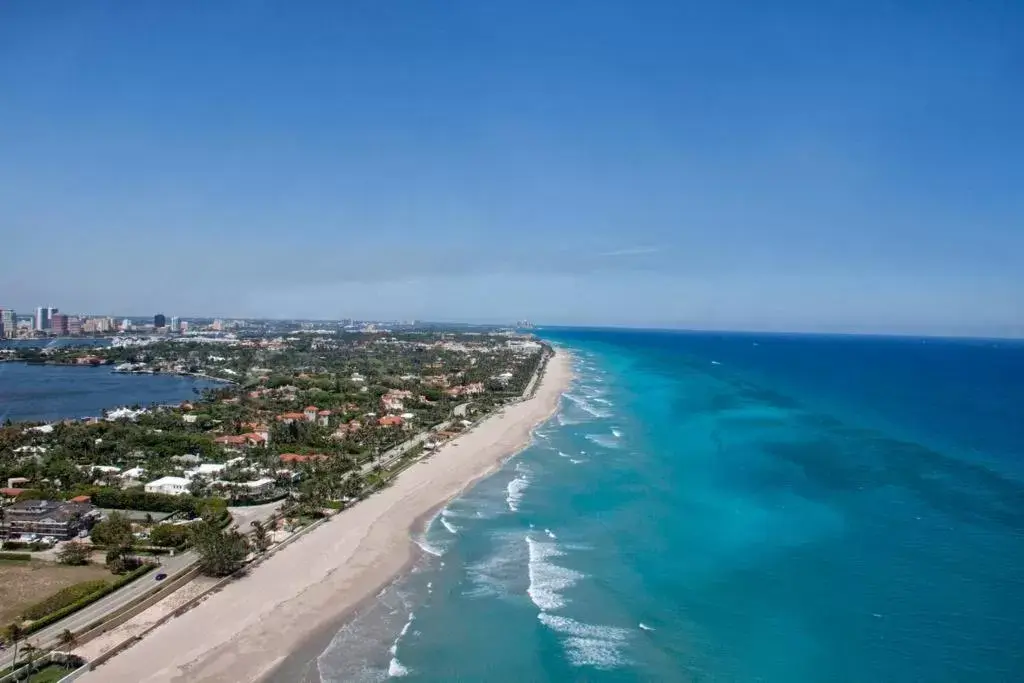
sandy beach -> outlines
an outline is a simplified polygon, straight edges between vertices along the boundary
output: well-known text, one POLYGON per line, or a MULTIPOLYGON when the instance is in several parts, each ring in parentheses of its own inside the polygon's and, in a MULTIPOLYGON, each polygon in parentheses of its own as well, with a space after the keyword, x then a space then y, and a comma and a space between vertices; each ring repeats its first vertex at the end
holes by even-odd
MULTIPOLYGON (((80 679, 88 683, 189 682, 245 682, 266 679, 294 652, 311 653, 310 644, 401 573, 419 553, 410 536, 427 516, 478 479, 495 470, 503 460, 528 445, 531 431, 557 409, 559 398, 571 379, 571 362, 562 351, 553 357, 533 398, 511 406, 445 446, 428 459, 409 468, 398 477, 393 485, 337 516, 257 566, 250 575, 232 583, 190 611, 171 620, 138 643, 80 679)), ((296 660, 289 659, 289 671, 296 660)))

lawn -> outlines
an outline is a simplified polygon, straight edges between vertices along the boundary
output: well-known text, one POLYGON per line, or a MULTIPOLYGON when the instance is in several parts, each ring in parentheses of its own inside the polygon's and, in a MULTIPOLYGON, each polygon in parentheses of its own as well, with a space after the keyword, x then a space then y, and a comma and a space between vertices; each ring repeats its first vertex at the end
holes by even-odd
POLYGON ((0 625, 6 625, 16 620, 25 608, 70 585, 89 580, 114 578, 112 574, 101 565, 69 566, 39 561, 24 562, 18 561, 0 561, 0 625))
POLYGON ((71 673, 71 669, 55 664, 50 664, 34 673, 28 680, 29 683, 54 683, 64 677, 71 673))

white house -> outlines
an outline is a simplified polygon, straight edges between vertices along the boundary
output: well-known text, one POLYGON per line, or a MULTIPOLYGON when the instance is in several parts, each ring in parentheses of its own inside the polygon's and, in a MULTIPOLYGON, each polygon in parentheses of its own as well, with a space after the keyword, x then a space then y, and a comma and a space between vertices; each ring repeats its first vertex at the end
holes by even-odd
POLYGON ((141 479, 145 474, 145 469, 141 467, 133 467, 123 472, 119 475, 121 479, 128 481, 136 481, 141 479))
POLYGON ((274 487, 275 483, 275 479, 267 478, 262 478, 257 480, 245 482, 243 484, 253 495, 260 495, 270 492, 274 487))
POLYGON ((212 476, 218 474, 226 468, 226 464, 210 463, 204 463, 193 469, 187 470, 185 472, 186 477, 193 478, 200 475, 207 476, 212 476))
POLYGON ((191 483, 189 479, 181 477, 167 476, 145 484, 144 490, 149 493, 159 493, 171 495, 182 495, 188 493, 188 488, 191 483))

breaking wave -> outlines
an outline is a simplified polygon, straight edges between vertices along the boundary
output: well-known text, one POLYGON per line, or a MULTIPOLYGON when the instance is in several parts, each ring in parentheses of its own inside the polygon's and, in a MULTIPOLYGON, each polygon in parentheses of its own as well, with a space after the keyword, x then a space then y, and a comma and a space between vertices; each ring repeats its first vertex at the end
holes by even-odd
POLYGON ((529 581, 527 593, 534 604, 543 611, 558 610, 566 604, 566 598, 561 594, 585 576, 581 573, 555 564, 552 559, 563 555, 555 543, 535 540, 528 535, 524 538, 528 547, 529 559, 528 567, 529 581))
POLYGON ((628 643, 629 631, 621 628, 583 623, 567 617, 542 612, 538 617, 541 622, 556 632, 564 636, 563 645, 567 656, 573 665, 579 667, 592 667, 600 669, 612 669, 627 663, 621 652, 628 643))
POLYGON ((518 472, 517 476, 508 483, 506 487, 506 502, 510 511, 515 512, 519 510, 519 505, 522 500, 525 491, 528 487, 530 483, 529 472, 517 465, 516 470, 518 472))

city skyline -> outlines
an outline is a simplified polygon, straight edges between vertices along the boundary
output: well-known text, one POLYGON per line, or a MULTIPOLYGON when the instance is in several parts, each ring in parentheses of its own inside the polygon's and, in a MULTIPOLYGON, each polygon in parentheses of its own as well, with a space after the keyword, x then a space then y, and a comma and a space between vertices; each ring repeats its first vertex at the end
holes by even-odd
POLYGON ((1023 139, 1024 96, 1015 59, 1024 6, 986 3, 909 6, 654 2, 639 6, 602 1, 564 4, 455 1, 444 8, 315 2, 281 11, 270 5, 137 5, 114 12, 98 3, 0 9, 0 86, 7 95, 0 141, 10 162, 0 172, 8 266, 0 272, 0 291, 14 307, 61 300, 69 311, 101 306, 145 315, 153 303, 187 315, 286 318, 404 318, 481 322, 529 317, 543 324, 1021 336, 1024 332, 1024 254, 1023 139), (56 263, 110 264, 116 252, 116 267, 39 269, 37 253, 56 263))

